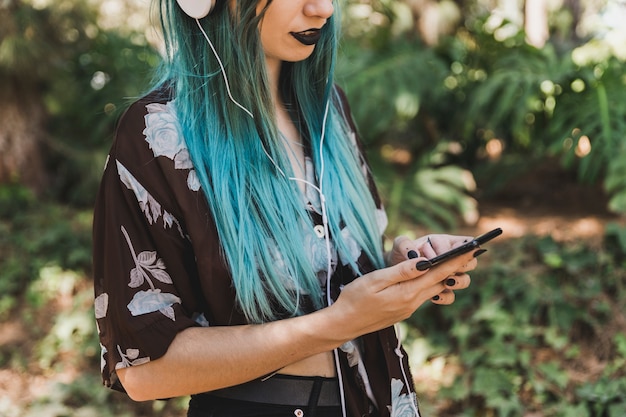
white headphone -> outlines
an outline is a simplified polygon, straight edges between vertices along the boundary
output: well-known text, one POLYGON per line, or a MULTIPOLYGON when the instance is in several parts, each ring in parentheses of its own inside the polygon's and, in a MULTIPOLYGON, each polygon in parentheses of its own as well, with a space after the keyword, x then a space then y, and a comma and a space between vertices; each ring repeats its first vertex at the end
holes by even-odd
POLYGON ((215 6, 216 0, 177 0, 178 4, 183 11, 192 18, 199 19, 206 17, 212 10, 215 6))

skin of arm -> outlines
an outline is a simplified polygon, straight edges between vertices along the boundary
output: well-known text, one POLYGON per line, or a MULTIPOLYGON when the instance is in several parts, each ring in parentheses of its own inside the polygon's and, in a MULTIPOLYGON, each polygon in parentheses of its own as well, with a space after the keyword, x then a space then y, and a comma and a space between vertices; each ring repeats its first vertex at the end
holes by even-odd
MULTIPOLYGON (((192 328, 184 330, 177 335, 163 357, 147 363, 117 370, 119 378, 130 397, 137 401, 174 397, 209 391, 246 382, 318 353, 327 352, 354 338, 392 325, 407 318, 424 303, 436 295, 449 290, 444 281, 448 277, 474 263, 473 253, 469 253, 458 257, 427 271, 418 271, 414 265, 425 258, 410 259, 387 268, 371 272, 345 286, 337 301, 331 306, 307 315, 264 324, 226 327, 192 328)), ((454 289, 466 288, 469 284, 469 277, 464 274, 458 276, 454 289)))

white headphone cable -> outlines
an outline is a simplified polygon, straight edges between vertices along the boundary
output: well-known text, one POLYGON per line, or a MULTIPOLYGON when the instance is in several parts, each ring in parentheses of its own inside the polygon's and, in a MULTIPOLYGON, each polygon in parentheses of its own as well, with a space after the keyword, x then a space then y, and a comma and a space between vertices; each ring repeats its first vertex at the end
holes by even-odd
POLYGON ((403 378, 406 385, 407 391, 407 395, 410 400, 411 407, 415 414, 415 417, 420 417, 420 415, 417 404, 417 394, 411 391, 406 371, 404 365, 403 361, 404 355, 401 349, 402 343, 401 328, 397 322, 394 326, 395 331, 398 342, 397 346, 394 350, 394 352, 398 358, 403 378))
POLYGON ((233 98, 232 94, 231 94, 229 82, 226 74, 224 66, 213 44, 200 23, 199 19, 195 19, 198 26, 201 32, 208 43, 220 67, 224 80, 228 95, 231 101, 248 114, 251 118, 255 119, 254 118, 253 114, 246 108, 233 98))

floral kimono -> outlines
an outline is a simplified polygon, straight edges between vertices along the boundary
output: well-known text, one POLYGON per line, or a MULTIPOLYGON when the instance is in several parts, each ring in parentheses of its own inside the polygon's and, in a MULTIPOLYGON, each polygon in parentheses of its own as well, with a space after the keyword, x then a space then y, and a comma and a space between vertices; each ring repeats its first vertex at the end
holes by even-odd
MULTIPOLYGON (((215 225, 187 150, 176 115, 176 102, 168 89, 161 89, 133 103, 120 121, 112 148, 107 159, 94 213, 94 245, 95 311, 102 351, 102 378, 106 386, 123 391, 116 374, 116 369, 143 364, 163 356, 178 332, 193 326, 224 326, 245 324, 246 320, 237 305, 230 274, 222 256, 215 225)), ((398 342, 394 329, 390 327, 361 337, 339 348, 339 370, 345 394, 344 403, 348 416, 415 416, 416 403, 406 354, 398 342)), ((342 264, 334 250, 331 293, 335 299, 340 294, 340 286, 357 278, 350 266, 342 264)), ((307 189, 304 196, 315 225, 321 225, 318 194, 307 189)), ((309 232, 303 231, 303 241, 316 254, 324 241, 314 232, 320 228, 313 227, 309 232)), ((352 253, 363 273, 370 272, 373 268, 358 246, 352 253)), ((312 254, 312 261, 320 277, 326 277, 327 260, 316 261, 312 254)), ((344 95, 338 90, 347 119, 353 127, 344 95)), ((306 177, 314 183, 312 163, 307 159, 306 177)), ((382 231, 387 224, 383 210, 377 214, 382 231)), ((372 192, 379 207, 380 203, 372 185, 372 192)), ((355 134, 349 140, 358 141, 355 134)))

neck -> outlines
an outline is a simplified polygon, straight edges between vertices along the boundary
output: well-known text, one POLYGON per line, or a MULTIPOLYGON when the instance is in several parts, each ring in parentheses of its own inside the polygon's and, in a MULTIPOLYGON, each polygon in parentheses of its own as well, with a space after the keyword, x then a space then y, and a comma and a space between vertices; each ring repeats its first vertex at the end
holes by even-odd
POLYGON ((268 73, 268 78, 271 96, 275 112, 277 127, 285 136, 293 140, 294 138, 299 137, 299 134, 294 126, 286 109, 279 90, 279 79, 282 66, 282 61, 273 59, 266 59, 266 65, 268 73))
POLYGON ((266 59, 266 66, 268 74, 268 79, 270 86, 270 91, 274 105, 275 107, 279 107, 282 100, 281 100, 278 88, 279 83, 279 79, 282 66, 282 61, 275 59, 266 59))
MULTIPOLYGON (((282 142, 291 164, 294 177, 305 179, 305 173, 304 169, 305 163, 305 159, 304 150, 301 145, 302 141, 301 135, 292 121, 288 112, 285 107, 279 91, 279 79, 282 66, 282 61, 273 59, 266 59, 266 65, 268 73, 268 78, 270 86, 270 91, 274 107, 276 120, 275 120, 277 128, 284 140, 282 142)), ((300 183, 298 185, 303 193, 305 191, 304 184, 300 183)))

